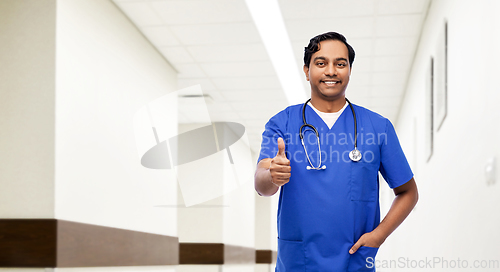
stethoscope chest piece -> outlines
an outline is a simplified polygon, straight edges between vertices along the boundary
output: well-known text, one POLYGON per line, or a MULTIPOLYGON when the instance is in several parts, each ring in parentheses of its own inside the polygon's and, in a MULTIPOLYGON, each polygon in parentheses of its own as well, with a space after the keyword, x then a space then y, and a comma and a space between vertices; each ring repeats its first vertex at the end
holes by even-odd
POLYGON ((352 161, 356 162, 361 160, 362 156, 361 152, 357 149, 356 148, 349 153, 349 157, 352 161))
MULTIPOLYGON (((312 99, 308 99, 304 104, 302 110, 303 125, 299 128, 299 134, 304 151, 307 159, 310 165, 305 167, 308 170, 321 170, 326 169, 326 165, 321 166, 322 159, 320 154, 322 154, 320 145, 319 134, 316 128, 312 125, 306 122, 305 114, 306 104, 312 99), (315 167, 312 163, 307 152, 306 146, 305 146, 303 137, 302 130, 307 128, 311 129, 315 134, 317 138, 319 155, 318 166, 315 167)), ((353 107, 349 100, 346 97, 346 101, 347 101, 351 109, 354 121, 354 149, 349 153, 349 157, 352 161, 356 162, 360 161, 362 157, 361 152, 357 148, 357 120, 355 112, 353 107)))

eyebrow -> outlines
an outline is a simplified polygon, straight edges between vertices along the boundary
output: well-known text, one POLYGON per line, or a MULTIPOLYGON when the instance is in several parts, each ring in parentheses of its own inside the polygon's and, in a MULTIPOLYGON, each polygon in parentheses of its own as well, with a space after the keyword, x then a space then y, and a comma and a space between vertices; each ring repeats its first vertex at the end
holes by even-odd
MULTIPOLYGON (((319 56, 313 59, 315 60, 312 61, 321 60, 326 60, 326 58, 322 56, 319 56)), ((336 58, 335 61, 344 61, 348 62, 349 61, 345 58, 339 57, 340 58, 336 58)))

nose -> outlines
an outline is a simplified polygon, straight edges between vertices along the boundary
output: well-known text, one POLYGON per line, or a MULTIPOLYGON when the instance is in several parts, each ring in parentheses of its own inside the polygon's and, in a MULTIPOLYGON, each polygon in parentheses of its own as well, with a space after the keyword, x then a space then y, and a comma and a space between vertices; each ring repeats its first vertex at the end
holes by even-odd
POLYGON ((331 63, 327 65, 324 71, 324 74, 327 76, 336 76, 337 74, 337 70, 334 63, 331 63))

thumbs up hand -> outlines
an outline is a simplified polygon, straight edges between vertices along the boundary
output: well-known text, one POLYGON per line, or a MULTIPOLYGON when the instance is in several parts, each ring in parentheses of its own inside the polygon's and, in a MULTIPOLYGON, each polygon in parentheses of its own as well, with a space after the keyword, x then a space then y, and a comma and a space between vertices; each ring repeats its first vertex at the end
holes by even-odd
POLYGON ((271 182, 279 187, 289 182, 289 179, 291 175, 291 171, 290 162, 286 157, 285 152, 285 144, 282 138, 278 138, 278 152, 276 156, 272 159, 269 170, 271 174, 271 182))

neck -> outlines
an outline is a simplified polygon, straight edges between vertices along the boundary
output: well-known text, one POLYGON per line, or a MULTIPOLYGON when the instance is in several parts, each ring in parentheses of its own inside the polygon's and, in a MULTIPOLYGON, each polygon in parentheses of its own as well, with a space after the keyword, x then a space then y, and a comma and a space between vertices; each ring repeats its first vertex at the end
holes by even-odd
POLYGON ((324 100, 313 97, 311 97, 311 99, 310 103, 317 109, 322 112, 329 113, 337 112, 341 110, 344 106, 346 102, 345 97, 346 96, 342 96, 333 100, 324 100))

